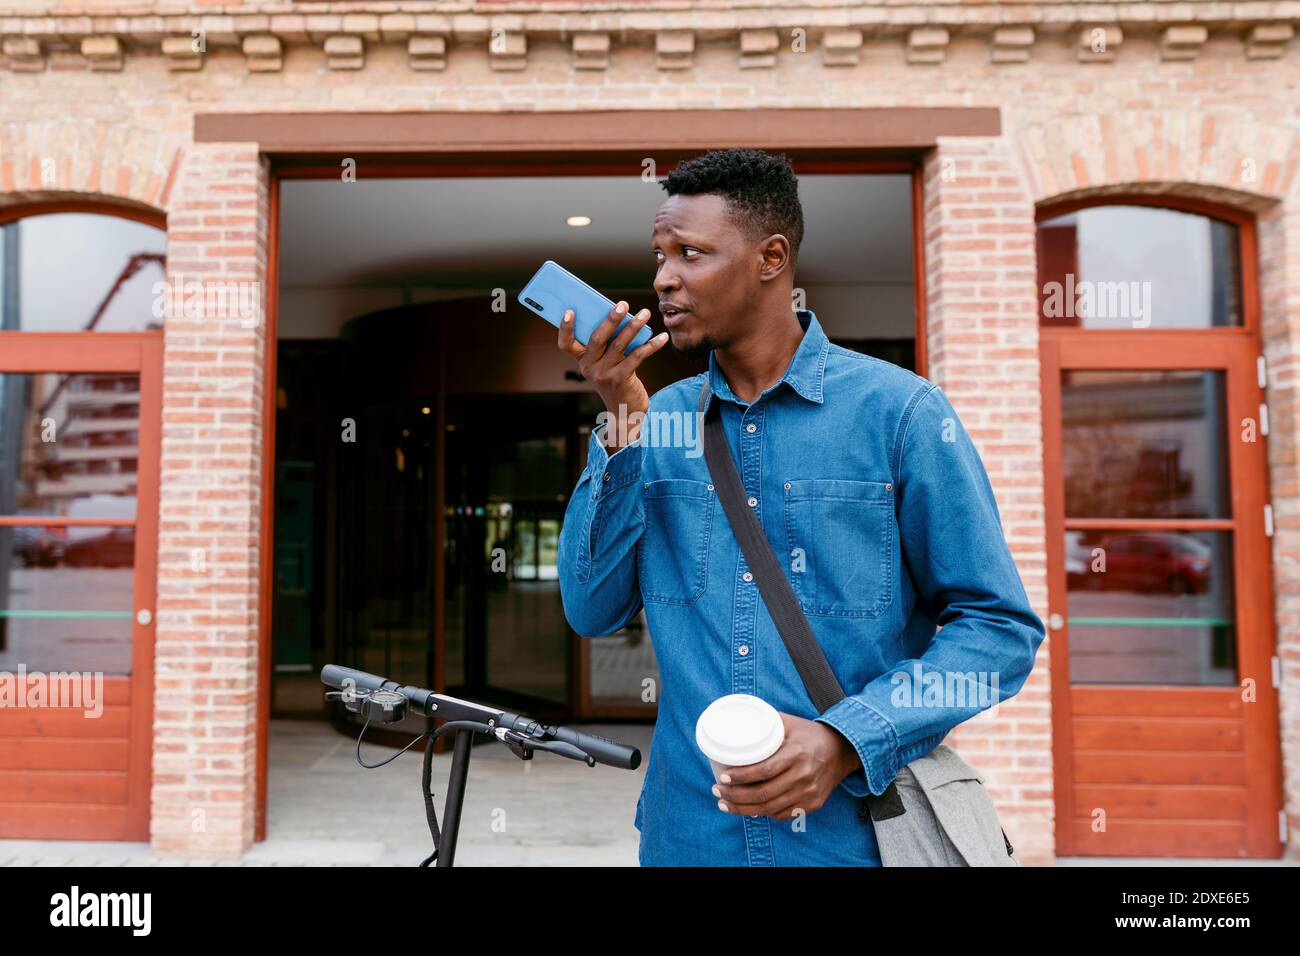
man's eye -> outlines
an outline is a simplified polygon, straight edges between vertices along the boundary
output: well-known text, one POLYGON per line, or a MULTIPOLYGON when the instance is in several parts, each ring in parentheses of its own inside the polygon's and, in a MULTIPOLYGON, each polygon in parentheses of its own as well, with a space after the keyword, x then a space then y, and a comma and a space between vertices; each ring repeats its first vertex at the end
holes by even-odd
POLYGON ((683 252, 687 254, 686 258, 692 258, 688 253, 697 253, 700 251, 692 247, 684 247, 683 252))

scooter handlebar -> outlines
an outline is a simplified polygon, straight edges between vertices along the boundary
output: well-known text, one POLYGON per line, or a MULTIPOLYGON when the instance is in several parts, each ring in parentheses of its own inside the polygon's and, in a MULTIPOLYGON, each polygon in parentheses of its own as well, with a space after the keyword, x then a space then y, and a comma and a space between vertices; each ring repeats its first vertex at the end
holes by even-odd
MULTIPOLYGON (((622 769, 635 769, 640 766, 641 756, 640 749, 590 733, 557 725, 548 727, 554 739, 566 742, 583 750, 599 763, 622 769)), ((386 687, 404 692, 433 696, 432 692, 406 687, 399 687, 395 682, 376 675, 340 665, 330 664, 322 667, 321 680, 323 684, 338 689, 348 687, 361 691, 374 691, 386 687)), ((423 707, 424 701, 414 701, 418 706, 423 707)))
POLYGON ((598 762, 618 768, 634 770, 641 764, 641 754, 639 749, 593 734, 561 726, 556 726, 551 728, 556 739, 572 744, 587 753, 598 762))
POLYGON ((374 691, 382 688, 387 684, 396 684, 379 676, 340 665, 330 664, 323 667, 321 673, 321 680, 323 684, 338 689, 343 689, 347 686, 360 690, 367 690, 374 691))

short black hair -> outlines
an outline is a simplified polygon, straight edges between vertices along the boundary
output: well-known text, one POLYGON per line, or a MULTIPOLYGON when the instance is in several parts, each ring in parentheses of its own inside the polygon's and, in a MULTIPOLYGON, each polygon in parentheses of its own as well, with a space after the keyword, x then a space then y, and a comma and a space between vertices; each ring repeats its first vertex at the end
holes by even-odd
POLYGON ((744 233, 756 240, 778 233, 784 235, 790 242, 792 266, 796 264, 803 233, 803 215, 798 193, 798 181, 786 157, 751 148, 735 148, 723 150, 714 150, 682 162, 662 180, 661 185, 669 195, 721 194, 726 200, 734 220, 744 233))

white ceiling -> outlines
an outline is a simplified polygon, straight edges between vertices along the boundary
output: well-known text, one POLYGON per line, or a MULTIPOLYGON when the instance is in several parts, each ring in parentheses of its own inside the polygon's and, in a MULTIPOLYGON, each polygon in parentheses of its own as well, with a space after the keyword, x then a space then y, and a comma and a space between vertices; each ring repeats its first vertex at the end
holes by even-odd
MULTIPOLYGON (((359 181, 284 180, 281 189, 281 283, 289 287, 412 286, 427 288, 520 288, 545 259, 554 259, 599 287, 649 287, 655 269, 649 238, 653 213, 667 196, 659 184, 625 176, 404 179, 365 179, 361 169, 359 181), (590 216, 593 224, 580 228, 567 226, 566 216, 590 216)), ((909 176, 895 175, 805 175, 799 177, 805 227, 796 284, 910 285, 912 278, 909 176)))

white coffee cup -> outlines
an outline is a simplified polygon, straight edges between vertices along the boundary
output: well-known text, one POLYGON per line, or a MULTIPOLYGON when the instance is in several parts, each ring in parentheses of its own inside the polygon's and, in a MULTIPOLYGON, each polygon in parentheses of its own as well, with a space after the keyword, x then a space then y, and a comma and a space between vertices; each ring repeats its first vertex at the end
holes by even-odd
POLYGON ((779 749, 784 739, 784 726, 778 711, 762 699, 748 694, 732 694, 717 699, 706 708, 697 720, 696 743, 710 761, 716 782, 728 768, 748 765, 764 761, 779 749))

